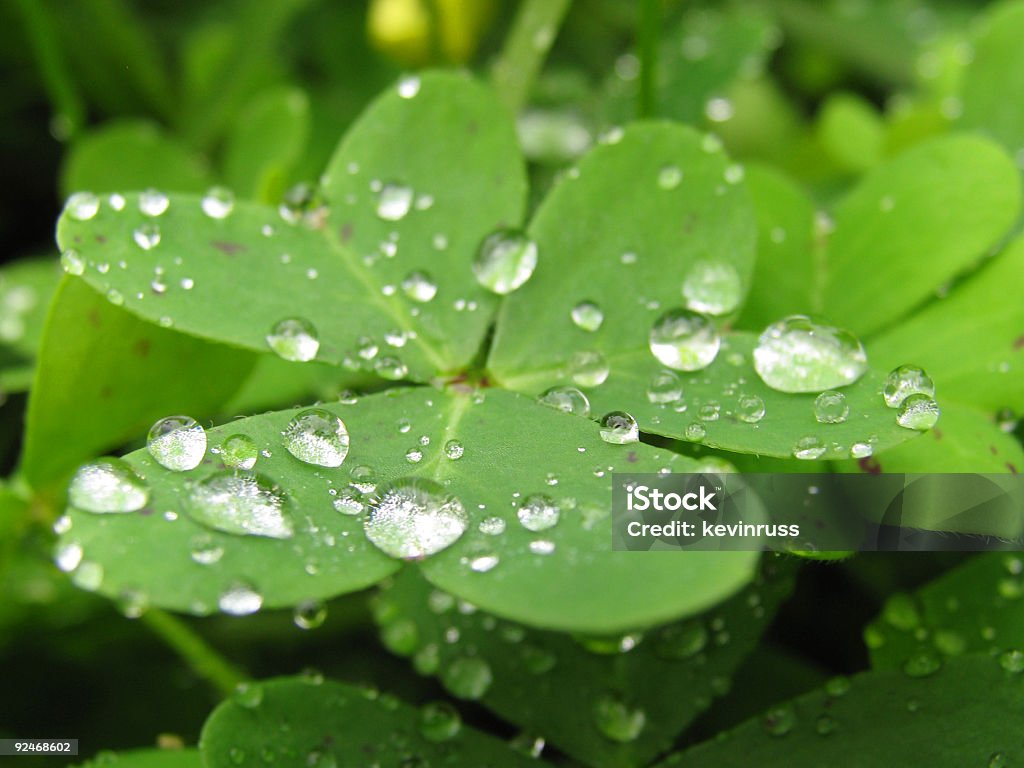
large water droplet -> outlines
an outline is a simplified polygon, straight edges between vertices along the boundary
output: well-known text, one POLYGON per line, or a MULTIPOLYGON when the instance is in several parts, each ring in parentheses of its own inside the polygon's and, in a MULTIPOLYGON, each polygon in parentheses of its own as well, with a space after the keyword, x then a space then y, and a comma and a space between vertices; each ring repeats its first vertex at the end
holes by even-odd
POLYGON ((490 667, 486 661, 478 657, 459 657, 443 671, 442 680, 446 688, 457 698, 471 700, 476 700, 482 697, 490 687, 493 680, 493 675, 490 667))
POLYGON ((98 212, 100 205, 100 200, 96 195, 90 192, 79 192, 71 195, 67 200, 65 206, 65 210, 70 217, 79 221, 87 221, 92 219, 98 212))
POLYGON ((923 394, 933 398, 935 394, 935 387, 933 381, 920 367, 912 365, 902 365, 890 372, 887 377, 883 390, 883 394, 886 404, 893 408, 899 407, 907 397, 916 394, 923 394))
POLYGON ((126 513, 136 511, 144 507, 149 500, 149 488, 124 460, 113 457, 105 457, 83 466, 77 471, 70 484, 68 494, 70 504, 76 508, 95 513, 126 513))
POLYGON ((420 711, 419 726, 420 733, 426 740, 437 743, 447 741, 455 737, 461 729, 461 719, 457 710, 447 702, 440 701, 425 704, 420 711))
POLYGON ((201 208, 204 213, 211 218, 218 219, 224 219, 231 213, 234 207, 235 201, 234 195, 231 190, 221 186, 217 186, 208 190, 201 201, 201 208))
POLYGON ((222 442, 219 448, 219 453, 222 461, 228 468, 248 470, 254 467, 258 459, 258 450, 254 441, 246 435, 236 434, 228 437, 222 442))
POLYGON ((320 346, 319 337, 315 327, 307 320, 297 317, 283 319, 275 324, 266 338, 268 345, 278 356, 288 361, 306 362, 315 358, 320 346))
POLYGON ((282 433, 284 445, 288 452, 296 458, 308 464, 329 467, 339 467, 343 462, 349 450, 349 434, 342 420, 328 411, 317 408, 302 410, 292 418, 282 433))
POLYGON ((233 585, 220 595, 218 602, 218 606, 222 612, 231 615, 240 616, 255 613, 262 607, 263 597, 255 588, 250 585, 242 583, 238 583, 233 585))
POLYGON ((537 400, 541 404, 568 413, 588 418, 590 414, 590 403, 585 394, 575 387, 567 386, 556 386, 545 391, 537 400))
POLYGON ((595 332, 600 328, 604 320, 604 314, 600 307, 595 303, 590 301, 584 301, 577 304, 571 311, 571 318, 574 324, 579 328, 588 332, 595 332))
POLYGON ((594 722, 601 733, 610 740, 621 743, 627 743, 635 740, 642 732, 646 723, 646 715, 642 709, 629 707, 616 696, 606 695, 599 698, 594 705, 593 710, 594 722))
POLYGON ((610 373, 610 367, 602 353, 592 350, 581 350, 573 354, 569 362, 569 366, 573 382, 579 386, 591 388, 599 386, 604 383, 610 373))
POLYGON ((752 424, 760 422, 766 414, 766 407, 762 398, 756 395, 745 394, 740 396, 737 400, 736 412, 736 417, 741 421, 752 424))
POLYGON ((528 530, 535 532, 550 529, 558 523, 560 515, 560 507, 549 497, 542 494, 535 494, 527 497, 517 511, 518 518, 522 526, 528 530))
POLYGON ((925 431, 931 429, 938 421, 941 411, 936 401, 927 394, 918 393, 907 396, 899 407, 897 418, 897 423, 902 427, 919 431, 925 431))
POLYGON ((530 278, 537 264, 538 252, 536 244, 523 233, 515 230, 499 230, 486 238, 481 245, 473 264, 473 270, 477 280, 482 286, 495 293, 503 295, 516 290, 530 278))
POLYGON ((378 193, 376 212, 381 219, 389 221, 398 221, 404 218, 411 208, 414 195, 413 191, 410 187, 398 184, 387 183, 383 185, 378 193))
POLYGON ((721 339, 714 325, 707 317, 686 309, 674 309, 665 313, 654 323, 649 334, 649 344, 652 354, 664 365, 675 370, 686 371, 696 371, 707 367, 715 359, 720 347, 721 339))
POLYGON ((605 415, 600 422, 600 436, 605 442, 613 444, 627 444, 639 442, 639 428, 636 419, 628 413, 620 411, 614 411, 605 415))
POLYGON ((720 263, 705 261, 695 263, 685 278, 682 288, 682 294, 689 309, 697 312, 714 315, 723 315, 733 311, 740 303, 742 296, 742 283, 739 273, 733 265, 725 262, 720 263))
POLYGON ((172 471, 186 471, 194 469, 202 462, 207 446, 207 436, 204 428, 189 416, 177 415, 161 419, 155 423, 149 431, 147 439, 147 450, 160 465, 172 471))
POLYGON ((867 369, 867 361, 863 346, 857 338, 848 332, 834 327, 816 323, 806 316, 793 315, 771 325, 762 333, 754 350, 754 367, 761 379, 771 388, 785 392, 817 392, 847 385, 857 381, 867 369))
POLYGON ((161 216, 169 207, 169 198, 163 193, 154 189, 148 189, 140 194, 139 199, 139 209, 144 215, 152 217, 161 216))
POLYGON ((425 303, 431 301, 435 296, 437 292, 437 284, 428 273, 421 271, 412 271, 403 280, 401 284, 404 293, 411 299, 421 303, 425 303))
POLYGON ((818 395, 814 404, 814 412, 817 422, 825 424, 834 424, 846 422, 849 412, 849 408, 844 394, 837 391, 827 391, 818 395))
POLYGON ((232 534, 261 536, 286 540, 294 535, 293 524, 284 511, 285 499, 266 478, 252 471, 239 470, 219 472, 194 485, 189 496, 188 512, 193 519, 209 527, 232 534))
POLYGON ((370 505, 370 513, 364 520, 364 528, 367 536, 374 545, 392 557, 407 559, 420 559, 439 552, 454 543, 464 532, 468 524, 468 517, 462 503, 457 497, 447 494, 443 487, 432 481, 419 478, 404 478, 396 481, 384 487, 370 505))

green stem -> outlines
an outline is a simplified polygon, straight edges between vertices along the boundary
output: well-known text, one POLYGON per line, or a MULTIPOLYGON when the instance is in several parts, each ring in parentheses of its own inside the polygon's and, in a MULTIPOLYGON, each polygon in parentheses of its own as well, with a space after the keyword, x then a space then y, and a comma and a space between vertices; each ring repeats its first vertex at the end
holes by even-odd
POLYGON ((176 617, 159 609, 151 608, 142 613, 141 620, 172 649, 191 666, 196 673, 205 679, 223 695, 228 696, 234 692, 239 684, 246 680, 246 675, 225 659, 185 623, 176 617))
POLYGON ((44 3, 39 0, 18 0, 18 7, 25 25, 27 36, 37 62, 44 87, 53 105, 60 124, 60 139, 72 139, 85 122, 85 107, 79 95, 62 54, 61 46, 44 3))
POLYGON ((522 0, 501 52, 492 69, 492 82, 503 100, 514 115, 525 105, 533 84, 554 41, 572 0, 522 0))
POLYGON ((660 0, 641 0, 638 23, 638 45, 640 64, 640 72, 637 109, 639 118, 649 118, 657 115, 657 100, 656 89, 658 58, 658 43, 661 23, 660 0))

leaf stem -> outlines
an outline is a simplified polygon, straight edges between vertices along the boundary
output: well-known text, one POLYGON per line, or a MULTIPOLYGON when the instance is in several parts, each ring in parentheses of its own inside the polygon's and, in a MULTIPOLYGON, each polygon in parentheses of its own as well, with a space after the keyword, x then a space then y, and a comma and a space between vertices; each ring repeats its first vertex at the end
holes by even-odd
POLYGON ((640 69, 637 110, 639 119, 657 116, 657 103, 656 84, 658 61, 658 43, 661 19, 660 0, 641 0, 637 25, 637 39, 640 63, 640 69))
POLYGON ((229 696, 234 692, 238 685, 246 680, 246 675, 224 658, 199 635, 182 620, 160 609, 150 608, 141 615, 141 620, 172 649, 191 666, 196 673, 206 680, 224 696, 229 696))
POLYGON ((515 114, 524 106, 537 75, 556 37, 559 29, 571 4, 571 0, 522 0, 501 52, 493 65, 491 77, 494 86, 510 111, 515 114))

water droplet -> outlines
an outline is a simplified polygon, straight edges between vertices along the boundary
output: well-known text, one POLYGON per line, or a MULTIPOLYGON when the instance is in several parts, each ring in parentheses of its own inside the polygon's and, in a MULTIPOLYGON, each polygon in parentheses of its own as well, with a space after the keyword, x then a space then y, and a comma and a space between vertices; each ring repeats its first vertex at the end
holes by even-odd
POLYGON ((614 411, 605 415, 600 422, 600 436, 605 442, 613 444, 627 444, 639 442, 639 428, 636 419, 628 413, 620 411, 614 411))
POLYGON ((693 442, 701 442, 706 436, 706 427, 702 422, 696 421, 688 424, 684 431, 684 436, 686 440, 693 442))
POLYGON ((620 698, 609 695, 604 695, 597 700, 593 708, 593 716, 595 724, 601 733, 610 740, 621 743, 628 743, 639 737, 646 724, 646 715, 642 709, 629 707, 620 698))
POLYGON ((137 511, 145 506, 149 498, 149 488, 127 463, 121 459, 112 457, 105 457, 83 466, 77 471, 69 486, 68 495, 70 504, 76 508, 95 513, 125 513, 137 511))
POLYGON ((444 742, 453 738, 458 734, 461 728, 461 719, 457 710, 447 702, 440 701, 425 704, 420 711, 419 726, 420 733, 426 740, 436 743, 444 742))
POLYGON ((932 428, 937 422, 941 412, 939 406, 933 398, 926 394, 919 393, 907 396, 899 407, 897 418, 897 423, 902 427, 919 431, 926 431, 932 428))
POLYGON ((797 441, 792 450, 792 454, 795 458, 805 460, 814 460, 820 458, 826 453, 827 449, 826 445, 817 437, 812 435, 808 435, 801 438, 797 441))
POLYGON ((396 357, 388 356, 382 356, 375 362, 374 367, 375 372, 384 379, 395 381, 404 378, 408 373, 408 368, 402 360, 396 357))
POLYGON ((694 264, 686 277, 682 287, 682 294, 686 301, 687 308, 697 312, 713 315, 723 315, 733 311, 739 304, 742 298, 742 282, 739 274, 734 266, 726 262, 717 262, 702 261, 694 264))
POLYGON ((452 439, 446 442, 444 448, 444 452, 447 458, 451 460, 456 460, 461 459, 464 454, 464 446, 460 441, 452 439))
POLYGON ((674 624, 663 628, 654 639, 654 653, 664 659, 675 660, 691 658, 705 649, 708 639, 708 631, 702 620, 695 619, 679 624, 674 624))
POLYGON ((497 231, 483 240, 473 264, 473 270, 477 280, 482 286, 495 293, 505 295, 517 289, 530 278, 537 264, 538 252, 536 244, 522 232, 507 229, 497 231))
POLYGON ((144 215, 152 217, 157 217, 166 212, 169 207, 169 198, 163 193, 154 189, 148 189, 140 194, 139 199, 139 209, 144 215))
POLYGON ((587 418, 590 414, 590 403, 585 394, 575 387, 567 386, 557 386, 547 390, 537 399, 540 404, 568 413, 587 418))
POLYGON ((232 534, 261 536, 279 539, 291 538, 294 532, 292 523, 284 511, 285 500, 265 477, 249 470, 216 472, 192 487, 189 497, 188 514, 197 521, 209 527, 232 534))
POLYGON ((765 403, 762 398, 756 395, 745 394, 738 397, 736 409, 736 417, 741 421, 752 424, 760 422, 765 415, 766 411, 765 403))
POLYGON ((500 535, 504 533, 506 529, 506 523, 504 519, 492 516, 484 519, 478 524, 478 530, 485 535, 494 536, 500 535))
POLYGON ((376 211, 379 218, 389 221, 398 221, 404 218, 411 208, 414 195, 413 190, 407 186, 389 183, 382 186, 378 193, 376 211))
POLYGON ((292 418, 282 433, 284 446, 292 456, 308 464, 329 467, 339 467, 343 462, 349 450, 349 434, 342 420, 324 409, 313 408, 301 411, 292 418))
POLYGON ((69 573, 75 570, 81 562, 83 557, 83 548, 78 542, 71 542, 60 547, 55 554, 55 562, 59 569, 65 573, 69 573))
POLYGON ((234 195, 231 190, 221 186, 215 186, 208 190, 201 201, 201 210, 209 217, 215 219, 224 219, 231 213, 234 207, 235 201, 234 195))
POLYGON ((793 315, 769 326, 762 333, 754 350, 754 367, 761 379, 771 388, 785 392, 817 392, 850 384, 858 380, 867 369, 867 361, 863 346, 857 338, 848 332, 834 327, 816 323, 806 316, 793 315))
POLYGON ((716 421, 720 418, 721 406, 717 401, 712 400, 701 405, 698 412, 698 416, 702 422, 716 421))
POLYGON ((849 691, 851 686, 849 678, 842 676, 837 676, 829 679, 825 684, 825 690, 828 695, 834 698, 838 698, 843 696, 849 691))
POLYGON ((529 545, 529 549, 531 553, 539 555, 550 555, 555 551, 556 547, 555 543, 552 541, 544 539, 531 541, 529 545))
POLYGON ((735 110, 732 101, 727 98, 721 97, 715 97, 708 100, 705 104, 704 114, 710 121, 718 123, 725 122, 731 119, 734 115, 735 110))
POLYGON ((814 403, 814 412, 817 422, 825 424, 834 424, 846 422, 849 412, 849 408, 844 394, 837 391, 826 391, 818 395, 814 403))
POLYGON ((999 660, 1000 666, 1006 671, 1014 674, 1018 674, 1024 671, 1024 652, 1014 649, 1007 651, 1000 655, 999 660))
POLYGON ((942 664, 940 657, 936 654, 930 651, 919 651, 913 655, 904 663, 903 668, 904 673, 912 677, 925 677, 934 673, 940 669, 942 664))
POLYGON ((464 532, 468 524, 468 517, 460 500, 446 493, 442 486, 426 479, 404 478, 385 486, 370 504, 370 513, 364 520, 364 528, 367 536, 374 545, 392 557, 407 559, 420 559, 439 552, 454 543, 464 532))
POLYGON ((71 195, 67 200, 65 206, 65 210, 70 217, 79 221, 88 221, 95 217, 100 207, 100 200, 96 195, 90 192, 79 192, 71 195))
POLYGON ((191 543, 190 558, 196 563, 202 565, 212 565, 220 561, 224 553, 223 547, 217 545, 213 538, 208 535, 196 536, 191 543))
POLYGON ((421 86, 421 81, 419 77, 414 75, 410 75, 399 80, 397 90, 400 97, 406 99, 410 99, 414 97, 419 93, 421 86))
POLYGON ((499 557, 496 555, 482 555, 474 558, 469 562, 471 570, 478 573, 484 573, 490 571, 499 564, 499 557))
POLYGON ((672 190, 678 187, 682 180, 683 174, 682 170, 676 165, 666 165, 659 170, 658 177, 658 186, 664 190, 672 190))
POLYGON ((65 272, 71 275, 79 276, 84 273, 86 264, 84 260, 75 250, 67 250, 62 252, 60 258, 62 266, 65 272))
POLYGON ((322 626, 327 617, 327 610, 326 606, 322 601, 316 600, 305 600, 296 605, 293 614, 293 622, 299 628, 305 630, 314 629, 322 626))
POLYGON ((873 453, 873 446, 868 442, 859 441, 852 444, 850 450, 850 454, 851 458, 858 459, 870 457, 873 453))
POLYGON ((791 705, 785 704, 770 708, 762 717, 762 727, 769 734, 773 736, 783 736, 787 734, 792 730, 796 723, 796 715, 791 705))
POLYGON ((247 709, 254 709, 260 706, 263 700, 263 687, 257 683, 245 682, 237 684, 232 698, 234 702, 247 709))
POLYGON ((596 332, 602 325, 604 318, 604 314, 600 307, 595 303, 591 301, 582 301, 575 306, 571 312, 571 318, 574 324, 579 328, 588 332, 596 332))
POLYGON ((236 434, 228 437, 222 442, 219 448, 219 453, 222 461, 228 468, 247 470, 254 468, 258 458, 258 450, 254 441, 246 435, 236 434))
POLYGON ((356 488, 346 488, 339 491, 332 504, 335 510, 345 515, 354 516, 360 515, 365 510, 365 506, 362 500, 361 495, 356 488))
POLYGON ((679 401, 683 395, 683 389, 680 379, 673 371, 663 370, 654 374, 650 380, 646 392, 648 401, 655 404, 670 404, 679 401))
POLYGON ((471 700, 477 700, 483 696, 489 688, 493 680, 493 675, 490 667, 486 661, 478 657, 471 657, 467 656, 456 659, 445 669, 442 675, 442 680, 446 688, 457 698, 471 700))
POLYGON ((144 250, 148 251, 158 246, 161 241, 161 232, 157 225, 150 223, 145 223, 133 230, 132 237, 137 246, 144 250))
POLYGON ((714 325, 707 317, 686 309, 674 309, 665 313, 654 323, 649 334, 649 344, 652 354, 664 365, 675 370, 684 371, 694 371, 704 369, 715 359, 720 347, 721 339, 714 325))
POLYGON ((935 394, 935 387, 931 378, 920 367, 912 365, 903 365, 896 368, 888 374, 883 390, 883 394, 886 404, 893 409, 899 407, 908 396, 915 394, 923 394, 933 398, 935 394))
POLYGON ((412 271, 401 281, 401 287, 408 298, 421 303, 425 303, 431 301, 435 296, 437 292, 437 286, 434 280, 428 273, 421 271, 412 271))
POLYGON ((573 382, 579 386, 591 388, 599 386, 604 383, 610 373, 610 368, 604 356, 599 352, 592 350, 581 350, 573 354, 569 362, 569 366, 573 382))
POLYGON ((743 166, 738 164, 731 164, 724 170, 724 178, 727 183, 733 185, 737 184, 743 180, 745 176, 745 171, 743 166))
POLYGON ((560 507, 549 497, 542 494, 535 494, 527 497, 517 511, 518 518, 523 527, 534 532, 550 529, 558 523, 560 515, 560 507))
POLYGON ((149 431, 147 439, 147 450, 159 464, 169 470, 178 472, 192 470, 200 464, 205 456, 207 445, 207 436, 204 428, 189 416, 177 415, 161 419, 154 424, 149 431))
POLYGON ((406 460, 410 463, 419 463, 423 458, 423 451, 416 447, 414 447, 407 450, 405 454, 406 460))
POLYGON ((258 612, 262 606, 263 597, 255 588, 250 585, 242 583, 236 583, 221 594, 218 600, 218 607, 224 613, 236 616, 248 615, 258 612))
POLYGON ((281 358, 288 361, 306 362, 314 359, 320 347, 319 337, 315 327, 307 320, 297 317, 291 317, 282 320, 275 324, 266 338, 268 345, 281 358))

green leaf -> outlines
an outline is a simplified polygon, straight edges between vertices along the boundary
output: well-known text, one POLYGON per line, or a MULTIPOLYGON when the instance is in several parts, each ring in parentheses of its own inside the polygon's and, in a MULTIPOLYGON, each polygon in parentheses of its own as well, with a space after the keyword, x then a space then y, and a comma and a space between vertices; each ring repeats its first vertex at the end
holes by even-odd
POLYGON ((452 764, 462 765, 529 766, 545 765, 516 752, 499 740, 463 725, 450 737, 439 742, 426 738, 421 731, 421 712, 390 696, 320 678, 279 678, 257 683, 245 694, 221 704, 209 717, 201 733, 200 746, 204 764, 210 768, 264 767, 271 760, 283 765, 337 766, 376 765, 382 766, 452 764))
POLYGON ((965 128, 981 129, 1001 142, 1010 151, 1016 154, 1024 147, 1024 49, 1018 44, 1024 32, 1024 2, 1004 2, 992 5, 981 18, 973 36, 971 60, 964 73, 961 91, 962 110, 960 122, 965 128))
POLYGON ((224 173, 227 184, 242 196, 269 204, 279 201, 287 186, 292 171, 302 154, 309 134, 310 112, 309 100, 304 91, 297 88, 278 88, 260 94, 241 111, 228 137, 224 161, 224 173))
POLYGON ((171 195, 168 211, 151 219, 138 210, 139 196, 131 194, 123 212, 104 204, 92 219, 78 222, 66 213, 58 225, 58 239, 64 249, 73 249, 86 264, 84 278, 102 293, 117 292, 130 312, 191 335, 266 352, 266 336, 279 320, 299 315, 312 323, 320 335, 319 361, 373 367, 374 350, 382 349, 376 361, 399 359, 411 378, 423 381, 465 365, 474 358, 491 322, 494 299, 474 279, 469 262, 482 236, 500 225, 515 224, 522 212, 524 182, 514 134, 493 93, 462 75, 438 73, 422 76, 417 97, 406 100, 393 90, 380 98, 348 135, 329 168, 324 190, 334 207, 311 212, 304 224, 288 225, 270 208, 239 202, 225 219, 206 217, 197 198, 171 195), (434 200, 426 211, 414 206, 401 221, 385 221, 376 216, 376 196, 370 189, 374 181, 402 183, 434 200), (429 273, 437 284, 437 296, 424 304, 406 296, 400 285, 414 270, 429 273), (146 251, 135 242, 133 232, 144 226, 159 228, 160 243, 146 251), (234 297, 231 312, 221 311, 224 296, 234 297), (436 234, 448 239, 440 251, 433 244, 436 234), (381 250, 397 246, 397 256, 388 259, 381 250), (349 163, 357 163, 360 172, 350 174, 349 163))
POLYGON ((190 488, 222 466, 214 453, 192 473, 173 473, 162 468, 142 449, 126 458, 152 489, 148 506, 139 514, 98 515, 71 509, 72 529, 61 541, 82 546, 85 559, 103 566, 102 593, 115 596, 129 588, 145 593, 153 605, 199 613, 216 611, 219 596, 239 582, 259 591, 266 607, 288 606, 363 588, 394 572, 401 563, 383 554, 363 535, 363 519, 334 511, 332 491, 345 491, 352 472, 372 471, 378 490, 388 481, 411 476, 435 479, 460 500, 471 520, 465 534, 454 545, 420 563, 427 578, 437 585, 494 613, 536 626, 596 632, 621 631, 701 611, 730 595, 750 579, 758 552, 647 553, 633 557, 610 551, 611 471, 628 468, 632 472, 694 469, 694 461, 644 445, 614 446, 603 442, 594 423, 538 405, 512 393, 489 389, 481 396, 425 389, 398 390, 362 398, 354 405, 330 404, 322 406, 344 420, 350 436, 350 450, 341 469, 317 467, 297 461, 282 445, 281 434, 296 411, 282 411, 235 421, 208 431, 208 444, 214 448, 235 433, 249 436, 264 454, 255 470, 281 489, 297 533, 291 541, 208 531, 189 516, 190 488), (542 533, 532 533, 518 524, 515 503, 542 492, 562 508, 560 524, 542 533), (191 560, 198 541, 224 552, 214 565, 201 565, 191 560), (476 525, 490 516, 502 517, 509 529, 501 536, 486 535, 476 525), (485 574, 474 571, 470 562, 483 554, 496 556, 501 564, 485 574), (533 554, 529 545, 536 539, 554 543, 552 554, 533 554), (465 454, 456 460, 447 458, 446 444, 458 439, 465 454), (405 456, 413 448, 425 455, 413 463, 405 456))
POLYGON ((209 171, 200 157, 166 134, 154 123, 138 120, 109 121, 77 139, 66 157, 61 173, 60 186, 64 195, 85 190, 100 193, 159 187, 184 192, 202 192, 211 184, 209 171))
POLYGON ((748 768, 754 754, 759 768, 796 768, 831 765, 847 768, 876 768, 880 766, 926 765, 936 768, 961 768, 966 765, 992 765, 995 759, 1008 760, 1024 751, 1024 738, 1019 727, 1024 676, 1003 670, 998 661, 984 654, 951 660, 944 668, 930 676, 913 678, 896 669, 864 673, 849 680, 849 690, 839 695, 828 695, 828 688, 837 693, 846 686, 838 681, 824 690, 803 696, 769 710, 764 717, 751 720, 721 738, 694 747, 659 764, 665 768, 708 766, 719 768, 748 768))
POLYGON ((1024 584, 1021 579, 1022 562, 1019 553, 989 553, 976 556, 921 587, 912 594, 896 593, 889 598, 880 616, 866 628, 864 635, 871 654, 872 665, 878 669, 901 668, 910 660, 923 654, 943 659, 973 653, 997 655, 1008 647, 1017 648, 1024 633, 1024 584))
POLYGON ((588 765, 628 766, 645 764, 672 744, 675 736, 727 689, 729 678, 754 645, 791 586, 792 561, 770 560, 764 576, 708 614, 636 634, 610 638, 574 637, 561 633, 532 630, 479 611, 456 610, 454 598, 435 590, 411 571, 404 571, 379 595, 375 611, 385 644, 398 654, 410 656, 417 671, 438 675, 456 697, 462 691, 451 673, 465 657, 481 659, 489 666, 493 680, 480 699, 484 705, 529 733, 542 734, 548 742, 588 765), (612 740, 599 726, 594 709, 610 700, 618 701, 632 711, 642 711, 645 724, 634 740, 612 740), (451 644, 452 627, 458 632, 458 642, 451 644))
POLYGON ((824 310, 832 320, 858 334, 866 335, 886 329, 931 296, 942 284, 974 265, 1005 233, 1018 216, 1020 205, 1020 176, 1012 160, 997 145, 985 139, 968 135, 955 135, 920 144, 869 173, 835 209, 835 229, 828 244, 824 288, 824 310))
POLYGON ((817 126, 818 137, 830 157, 844 170, 851 172, 862 172, 874 166, 881 158, 884 140, 884 125, 876 109, 866 100, 853 94, 840 93, 829 97, 821 108, 817 126))
POLYGON ((156 419, 175 413, 185 412, 199 419, 214 412, 239 386, 253 364, 253 355, 186 336, 144 322, 113 305, 78 279, 66 277, 56 291, 40 350, 36 378, 29 402, 22 467, 26 479, 37 491, 47 489, 65 479, 80 462, 144 433, 156 419))
POLYGON ((14 261, 0 268, 0 392, 14 392, 27 390, 31 382, 48 307, 61 275, 60 267, 52 256, 14 261))
POLYGON ((368 373, 350 372, 335 366, 313 362, 307 363, 286 361, 274 355, 263 355, 258 358, 252 372, 232 398, 220 411, 226 415, 236 416, 242 414, 247 415, 262 411, 282 408, 320 400, 335 400, 344 392, 362 392, 380 385, 380 380, 368 373))
POLYGON ((815 207, 801 187, 782 173, 767 166, 747 166, 746 183, 755 207, 758 227, 757 254, 750 290, 737 326, 759 332, 768 325, 790 314, 807 313, 814 310, 813 297, 815 268, 815 207))
POLYGON ((956 285, 947 296, 934 302, 899 325, 872 340, 869 349, 873 361, 892 367, 910 361, 923 367, 936 383, 938 393, 943 397, 994 410, 1007 407, 1018 411, 1024 409, 1024 387, 1020 387, 1020 373, 1024 368, 1024 304, 1014 288, 1024 273, 1024 240, 1017 239, 962 283, 956 285))
POLYGON ((202 768, 203 764, 198 749, 182 749, 178 750, 156 749, 140 750, 116 753, 108 752, 101 752, 94 759, 76 765, 80 768, 108 768, 112 766, 119 768, 202 768))

